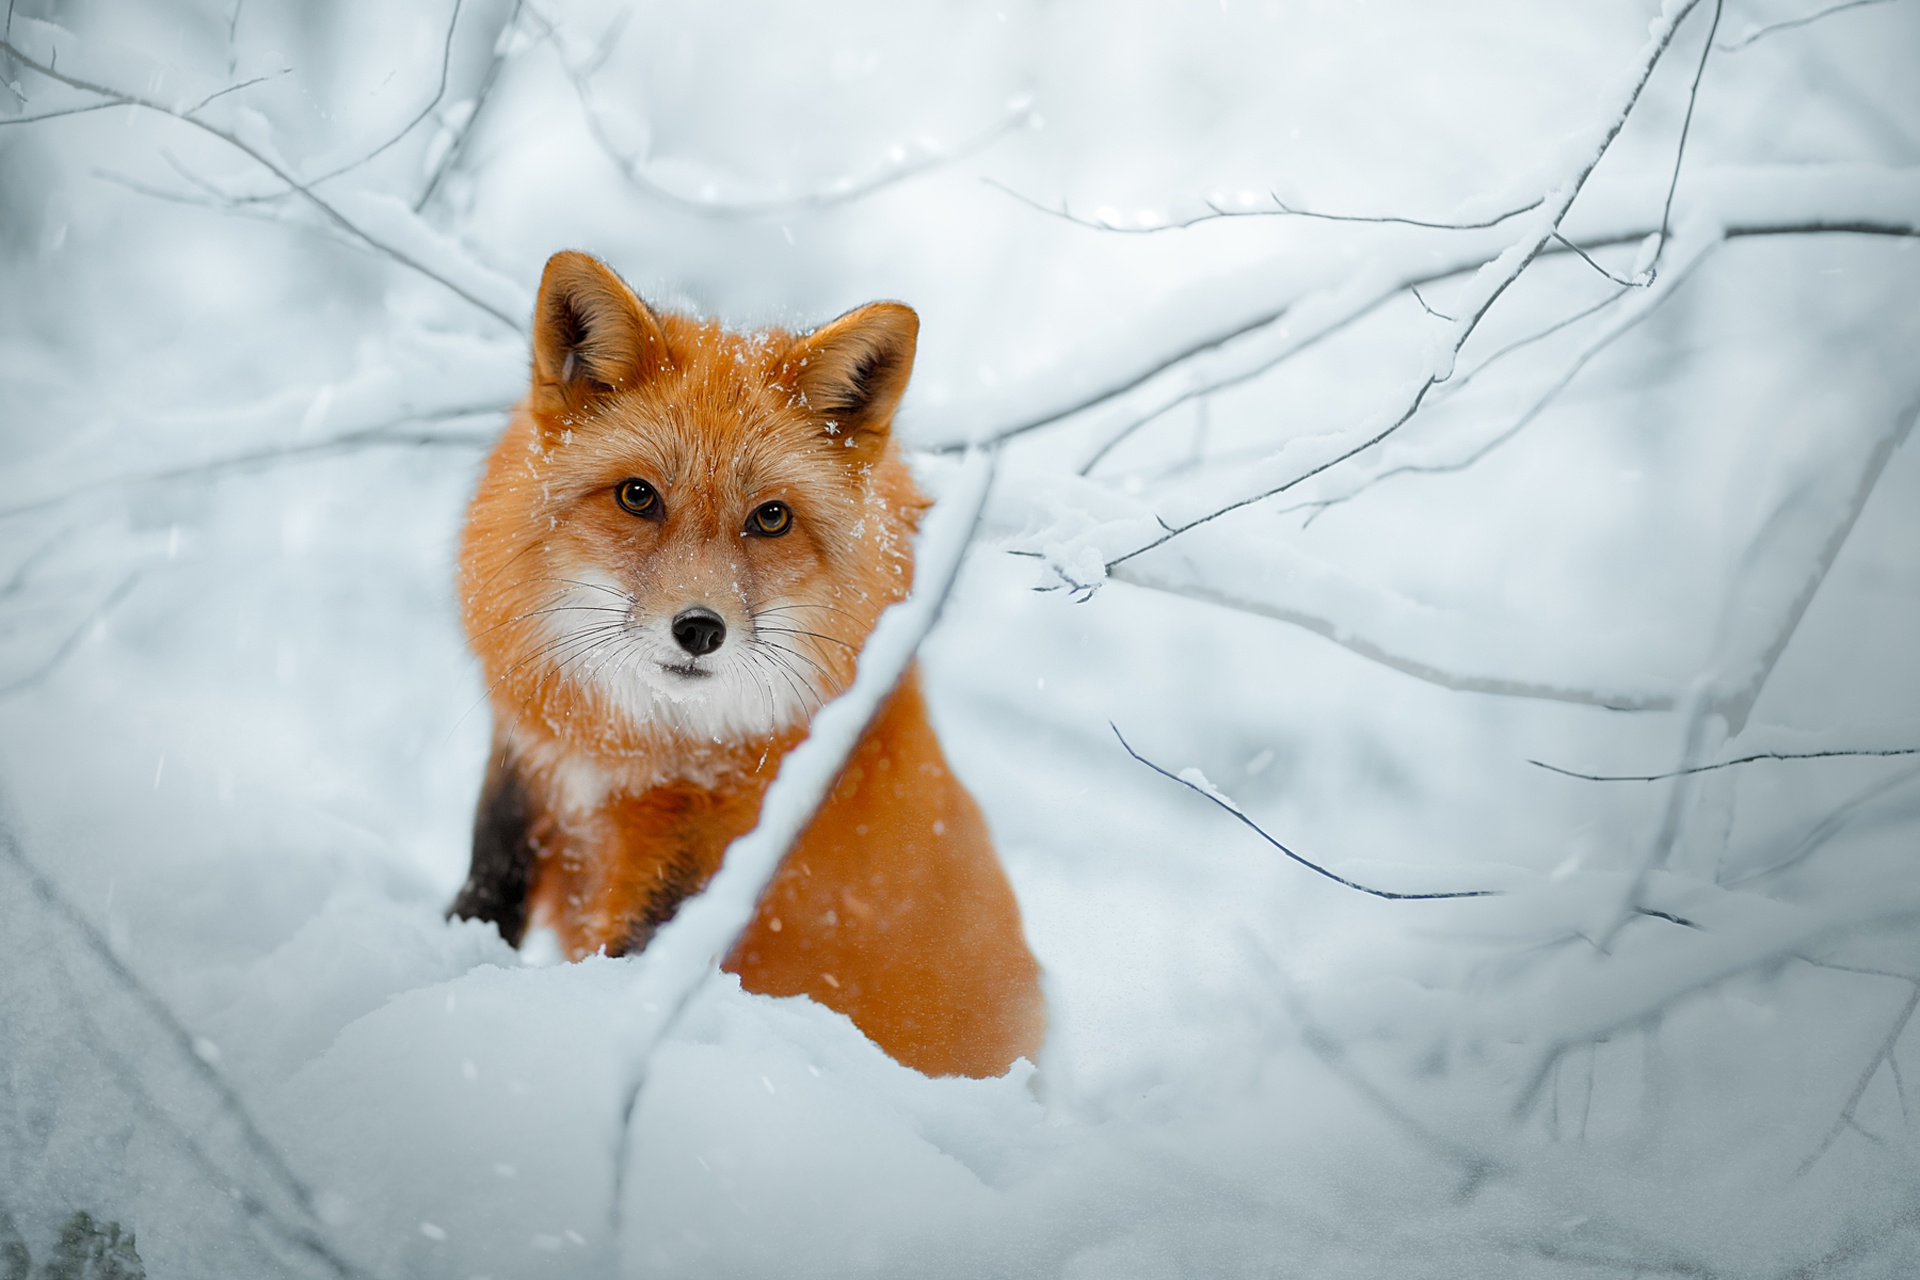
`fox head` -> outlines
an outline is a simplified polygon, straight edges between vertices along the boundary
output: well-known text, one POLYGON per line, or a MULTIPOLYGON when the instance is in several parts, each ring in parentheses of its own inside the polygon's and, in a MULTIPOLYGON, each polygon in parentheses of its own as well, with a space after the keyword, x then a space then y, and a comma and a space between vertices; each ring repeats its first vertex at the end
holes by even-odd
POLYGON ((911 578, 911 538, 924 504, 890 436, 891 421, 911 371, 919 323, 913 310, 893 302, 870 303, 806 334, 728 331, 714 323, 651 309, 604 265, 585 254, 562 252, 546 265, 536 305, 530 394, 492 455, 470 510, 461 556, 462 612, 504 728, 536 726, 601 754, 656 751, 668 742, 742 744, 791 731, 850 682, 858 650, 883 609, 906 594, 911 578))

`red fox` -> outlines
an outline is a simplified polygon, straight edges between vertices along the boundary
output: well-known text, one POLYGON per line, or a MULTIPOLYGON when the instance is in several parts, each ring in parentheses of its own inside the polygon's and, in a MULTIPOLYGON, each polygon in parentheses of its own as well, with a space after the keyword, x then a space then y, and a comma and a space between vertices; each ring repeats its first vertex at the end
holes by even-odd
MULTIPOLYGON (((925 504, 889 432, 914 359, 919 319, 909 307, 884 301, 859 308, 810 333, 744 332, 648 307, 607 267, 583 253, 561 252, 547 262, 536 303, 530 393, 492 453, 468 514, 458 571, 464 623, 489 685, 494 725, 490 763, 477 809, 470 873, 449 914, 492 921, 516 947, 530 923, 550 925, 571 957, 635 952, 712 876, 731 840, 751 829, 782 756, 805 736, 809 714, 851 681, 858 652, 882 611, 909 591, 913 535, 925 504)), ((1038 1050, 1046 1024, 1038 970, 979 808, 944 760, 912 667, 870 725, 811 824, 790 851, 725 965, 754 993, 808 996, 845 1014, 894 1059, 928 1074, 997 1075, 1038 1050)))

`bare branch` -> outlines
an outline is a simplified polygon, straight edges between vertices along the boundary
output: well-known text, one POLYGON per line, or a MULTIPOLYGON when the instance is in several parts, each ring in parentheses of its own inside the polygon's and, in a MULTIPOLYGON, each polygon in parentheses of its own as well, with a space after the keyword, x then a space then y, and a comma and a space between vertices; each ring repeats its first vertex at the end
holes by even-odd
POLYGON ((434 94, 415 116, 386 140, 358 159, 309 180, 308 186, 316 186, 367 164, 401 141, 434 111, 444 98, 447 89, 454 37, 464 0, 454 0, 444 37, 438 83, 434 94))
POLYGON ((1650 271, 1656 267, 1669 239, 1672 207, 1680 176, 1693 117, 1706 64, 1714 45, 1714 38, 1722 13, 1724 0, 1715 0, 1712 18, 1691 85, 1681 131, 1678 139, 1669 186, 1663 208, 1658 243, 1650 271))
POLYGON ((515 0, 515 4, 497 35, 493 54, 476 91, 472 107, 456 131, 454 137, 413 206, 416 213, 422 212, 438 192, 443 181, 460 164, 475 133, 478 120, 487 105, 511 55, 511 46, 505 35, 516 26, 525 0, 515 0))
POLYGON ((1603 775, 1583 773, 1563 768, 1532 758, 1528 763, 1552 772, 1577 779, 1602 782, 1652 782, 1689 774, 1703 773, 1766 760, 1800 760, 1845 757, 1894 757, 1920 754, 1920 747, 1882 750, 1832 750, 1792 753, 1770 752, 1754 754, 1727 761, 1649 775, 1603 775))
MULTIPOLYGON (((1296 298, 1189 344, 1073 402, 992 429, 977 437, 956 438, 924 447, 927 453, 953 456, 978 443, 994 443, 1058 425, 1114 402, 1160 378, 1285 321, 1305 299, 1296 298)), ((1155 418, 1178 404, 1250 381, 1337 334, 1413 287, 1436 283, 1480 269, 1484 259, 1476 258, 1402 276, 1351 306, 1343 306, 1333 318, 1291 342, 1268 359, 1224 377, 1208 380, 1155 405, 1146 416, 1155 418)), ((1920 215, 1910 217, 1780 218, 1741 216, 1730 220, 1721 231, 1725 238, 1846 234, 1920 239, 1920 215)), ((1590 249, 1642 242, 1657 232, 1657 228, 1641 227, 1588 241, 1590 249)), ((1542 259, 1572 251, 1550 245, 1539 252, 1542 259)), ((1142 422, 1131 418, 1123 430, 1135 430, 1142 422)))
POLYGON ((1885 3, 1889 0, 1845 0, 1798 18, 1781 21, 1766 25, 1752 27, 1738 40, 1717 46, 1724 52, 1740 52, 1769 35, 1785 30, 1803 27, 1835 14, 1850 10, 1885 3))
POLYGON ((1919 780, 1920 768, 1901 771, 1870 785, 1828 813, 1806 833, 1786 856, 1764 867, 1721 881, 1727 887, 1735 887, 1788 869, 1805 860, 1854 821, 1862 808, 1919 780))
POLYGON ((1458 318, 1440 312, 1433 308, 1420 293, 1417 285, 1409 285, 1409 291, 1415 300, 1428 315, 1447 322, 1456 322, 1458 318))
MULTIPOLYGON (((1651 283, 1649 292, 1634 298, 1627 314, 1614 317, 1611 323, 1582 349, 1557 380, 1503 431, 1469 450, 1465 455, 1444 463, 1411 463, 1387 469, 1354 485, 1347 493, 1299 505, 1285 510, 1313 509, 1308 525, 1334 507, 1350 501, 1394 476, 1453 474, 1470 468, 1523 433, 1551 407, 1592 361, 1661 308, 1716 246, 1717 241, 1705 244, 1677 269, 1651 283)), ((1449 389, 1454 393, 1495 359, 1572 323, 1570 319, 1498 352, 1449 389)), ((1580 319, 1629 295, 1624 289, 1572 318, 1580 319)))
POLYGON ((1576 995, 1567 997, 1587 1025, 1577 1031, 1560 1035, 1544 1049, 1512 1109, 1517 1119, 1531 1112, 1559 1059, 1572 1048, 1602 1040, 1653 1020, 1683 1001, 1732 978, 1790 958, 1802 957, 1808 946, 1829 935, 1849 933, 1871 923, 1909 920, 1920 912, 1920 899, 1909 893, 1883 893, 1877 896, 1862 895, 1845 910, 1805 919, 1792 918, 1756 929, 1747 937, 1701 931, 1679 936, 1698 940, 1693 945, 1701 948, 1674 978, 1666 976, 1672 960, 1667 959, 1661 972, 1666 988, 1628 1010, 1619 1008, 1620 1001, 1610 996, 1602 1004, 1613 1008, 1588 1009, 1576 995))
POLYGON ((1476 294, 1456 324, 1450 348, 1436 359, 1402 410, 1362 441, 1278 485, 1270 486, 1172 527, 1167 533, 1108 561, 1107 570, 1231 512, 1281 494, 1373 447, 1396 433, 1417 414, 1430 391, 1452 375, 1458 352, 1494 305, 1558 234, 1561 222, 1632 113, 1646 85, 1682 22, 1702 0, 1685 0, 1666 15, 1644 51, 1632 85, 1620 107, 1600 131, 1597 143, 1565 181, 1544 197, 1538 210, 1538 225, 1529 228, 1528 234, 1481 268, 1476 294))
MULTIPOLYGON (((115 1077, 139 1114, 163 1134, 171 1137, 208 1186, 233 1203, 245 1218, 265 1228, 285 1243, 310 1252, 316 1242, 325 1245, 311 1229, 290 1221, 254 1189, 238 1184, 232 1172, 219 1165, 198 1136, 160 1104, 122 1046, 96 1025, 84 993, 64 967, 60 975, 72 1004, 85 1012, 72 1020, 82 1044, 115 1077)), ((255 1240, 250 1241, 276 1272, 283 1269, 286 1261, 255 1240)), ((197 1233, 204 1234, 206 1224, 196 1221, 197 1233)))
POLYGON ((684 901, 672 919, 655 934, 641 954, 643 988, 652 998, 639 1001, 633 1073, 625 1089, 616 1141, 609 1234, 619 1249, 632 1121, 649 1075, 652 1057, 710 975, 738 941, 784 857, 811 820, 882 703, 896 687, 941 614, 976 535, 998 465, 998 448, 987 448, 971 456, 956 486, 921 527, 912 594, 886 610, 860 653, 854 683, 819 711, 805 740, 787 754, 762 803, 756 827, 728 845, 719 867, 704 889, 684 901))
POLYGON ((1575 254, 1597 273, 1616 285, 1626 288, 1644 288, 1652 283, 1654 276, 1651 268, 1636 278, 1628 278, 1617 276, 1597 261, 1584 249, 1556 230, 1553 239, 1575 254))
POLYGON ((1363 658, 1422 681, 1454 691, 1558 702, 1617 711, 1665 711, 1673 709, 1675 701, 1669 694, 1595 690, 1451 672, 1388 650, 1378 643, 1354 633, 1351 627, 1289 607, 1232 595, 1204 585, 1160 580, 1138 566, 1125 566, 1113 576, 1118 581, 1284 622, 1320 635, 1363 658))
POLYGON ((1542 329, 1508 344, 1483 359, 1472 369, 1449 383, 1447 390, 1449 396, 1458 394, 1460 390, 1471 383, 1488 368, 1514 353, 1539 342, 1605 309, 1627 295, 1623 288, 1542 329))
POLYGON ((100 85, 58 71, 52 63, 43 64, 27 56, 9 41, 0 40, 0 48, 38 74, 100 97, 112 105, 144 108, 187 124, 231 146, 268 171, 353 240, 436 283, 517 331, 524 322, 397 248, 372 236, 309 186, 300 182, 271 158, 231 132, 153 100, 100 85))
POLYGON ((76 649, 95 623, 106 616, 128 596, 144 575, 144 570, 137 570, 124 578, 105 598, 100 605, 74 628, 45 661, 28 673, 0 687, 0 699, 36 685, 62 664, 76 649))
MULTIPOLYGON (((580 101, 582 116, 595 143, 629 182, 650 197, 701 216, 718 219, 769 218, 830 208, 852 202, 980 152, 1018 129, 1031 126, 1035 114, 1030 94, 1015 99, 992 126, 948 148, 926 148, 916 157, 901 151, 866 174, 847 174, 806 193, 762 199, 734 199, 686 195, 656 177, 649 157, 629 154, 610 136, 592 97, 591 74, 609 55, 627 17, 624 13, 589 64, 574 65, 555 41, 556 54, 580 101)), ((529 3, 524 6, 552 37, 558 34, 558 24, 529 3)))
POLYGON ((139 485, 162 484, 258 468, 386 448, 434 448, 483 449, 490 445, 498 433, 492 428, 475 432, 400 431, 404 424, 506 414, 507 406, 479 405, 452 408, 426 414, 418 414, 316 440, 274 446, 152 472, 132 474, 105 480, 96 479, 83 486, 0 509, 0 520, 48 509, 100 490, 103 484, 139 485))
POLYGON ((199 103, 183 112, 183 116, 191 116, 222 97, 288 74, 290 67, 277 72, 255 77, 249 80, 222 88, 204 98, 199 103))
POLYGON ((1183 774, 1173 773, 1136 752, 1111 721, 1109 726, 1125 752, 1138 763, 1207 799, 1253 831, 1264 841, 1290 859, 1332 881, 1365 894, 1388 900, 1435 900, 1499 896, 1500 890, 1479 890, 1413 893, 1397 892, 1373 888, 1348 879, 1299 855, 1276 839, 1222 794, 1208 786, 1203 786, 1183 774))
POLYGON ((11 864, 46 910, 64 923, 123 993, 130 997, 158 1027, 180 1063, 208 1089, 238 1129, 247 1148, 285 1194, 294 1202, 310 1225, 285 1223, 263 1205, 259 1206, 285 1234, 340 1277, 357 1280, 369 1274, 337 1251, 322 1235, 312 1192, 287 1163, 278 1148, 267 1138, 232 1085, 200 1051, 196 1037, 161 998, 139 979, 122 961, 88 919, 63 896, 20 847, 8 823, 0 822, 0 857, 11 864))
POLYGON ((227 42, 228 50, 228 68, 230 76, 236 70, 238 62, 237 33, 238 25, 244 5, 244 0, 235 0, 228 24, 227 42))
POLYGON ((1286 1002, 1290 1013, 1300 1031, 1303 1044, 1329 1069, 1401 1129, 1437 1155, 1459 1167, 1465 1177, 1458 1194, 1463 1201, 1471 1197, 1487 1180, 1515 1172, 1509 1165, 1460 1140, 1438 1133, 1401 1106, 1350 1061, 1345 1046, 1313 1019, 1298 991, 1277 964, 1242 930, 1242 947, 1265 971, 1286 1002))
POLYGON ((1880 1140, 1859 1127, 1855 1117, 1856 1110, 1868 1087, 1882 1065, 1892 1063, 1896 1047, 1920 1003, 1920 982, 1909 981, 1913 990, 1881 1045, 1862 1072, 1835 1122, 1815 1151, 1810 1154, 1796 1170, 1796 1176, 1804 1176, 1830 1148, 1843 1130, 1851 1126, 1874 1141, 1880 1140))
POLYGON ((1478 230, 1491 228, 1540 206, 1540 199, 1478 221, 1440 221, 1393 215, 1360 215, 1331 213, 1291 207, 1272 192, 1267 193, 1273 207, 1257 208, 1223 208, 1215 198, 1206 199, 1209 212, 1184 219, 1130 226, 1070 213, 1064 201, 1059 208, 1048 206, 994 178, 986 177, 982 181, 1041 213, 1089 229, 1120 234, 1152 234, 1182 230, 1203 223, 1227 219, 1289 217, 1333 222, 1398 225, 1437 230, 1478 230))
MULTIPOLYGON (((37 123, 42 121, 105 110, 122 105, 116 102, 100 102, 73 107, 49 111, 38 114, 8 117, 0 117, 0 126, 37 123)), ((4 47, 4 42, 0 42, 0 47, 4 47)))
POLYGON ((1733 733, 1740 730, 1846 542, 1896 450, 1904 442, 1920 417, 1920 400, 1898 413, 1891 428, 1884 432, 1862 464, 1852 491, 1836 517, 1828 523, 1824 538, 1795 596, 1787 602, 1776 628, 1763 649, 1752 657, 1752 668, 1738 684, 1716 693, 1714 711, 1725 717, 1733 733))

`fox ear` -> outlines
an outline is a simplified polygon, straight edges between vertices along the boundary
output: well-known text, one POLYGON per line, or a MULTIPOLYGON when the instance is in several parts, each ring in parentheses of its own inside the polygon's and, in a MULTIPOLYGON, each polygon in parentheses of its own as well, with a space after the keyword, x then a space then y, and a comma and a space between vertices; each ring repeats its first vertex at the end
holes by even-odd
POLYGON ((895 302, 877 302, 853 310, 797 341, 783 361, 785 374, 811 411, 826 421, 828 430, 862 453, 885 438, 911 372, 917 343, 918 319, 913 309, 895 302))
POLYGON ((545 267, 536 304, 532 344, 533 364, 532 406, 538 411, 554 413, 577 411, 600 396, 636 386, 671 363, 666 342, 656 317, 611 269, 589 255, 569 251, 553 254, 545 267))

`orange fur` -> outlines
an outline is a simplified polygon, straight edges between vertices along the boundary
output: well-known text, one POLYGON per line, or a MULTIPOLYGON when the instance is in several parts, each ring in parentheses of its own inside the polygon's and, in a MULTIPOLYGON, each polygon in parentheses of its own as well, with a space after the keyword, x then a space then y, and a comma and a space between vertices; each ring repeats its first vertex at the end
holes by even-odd
MULTIPOLYGON (((513 942, 529 919, 552 926, 570 955, 637 950, 686 895, 706 884, 730 841, 751 828, 782 756, 805 735, 807 714, 851 681, 857 652, 883 609, 904 596, 912 579, 911 538, 925 505, 890 436, 891 417, 910 372, 918 318, 900 304, 873 303, 808 334, 730 332, 713 323, 651 310, 605 267, 582 254, 560 253, 548 263, 536 311, 532 391, 492 454, 471 507, 459 567, 464 620, 490 686, 495 722, 493 765, 476 823, 474 870, 453 911, 496 920, 513 942), (678 631, 688 609, 710 611, 725 640, 700 653, 678 631), (636 478, 651 488, 654 506, 622 507, 636 478), (754 523, 780 503, 790 522, 754 523)), ((1045 1027, 1037 970, 979 809, 946 765, 912 669, 874 719, 820 811, 787 857, 726 965, 752 992, 807 995, 846 1014, 897 1060, 931 1074, 995 1075, 1036 1052, 1045 1027)))

